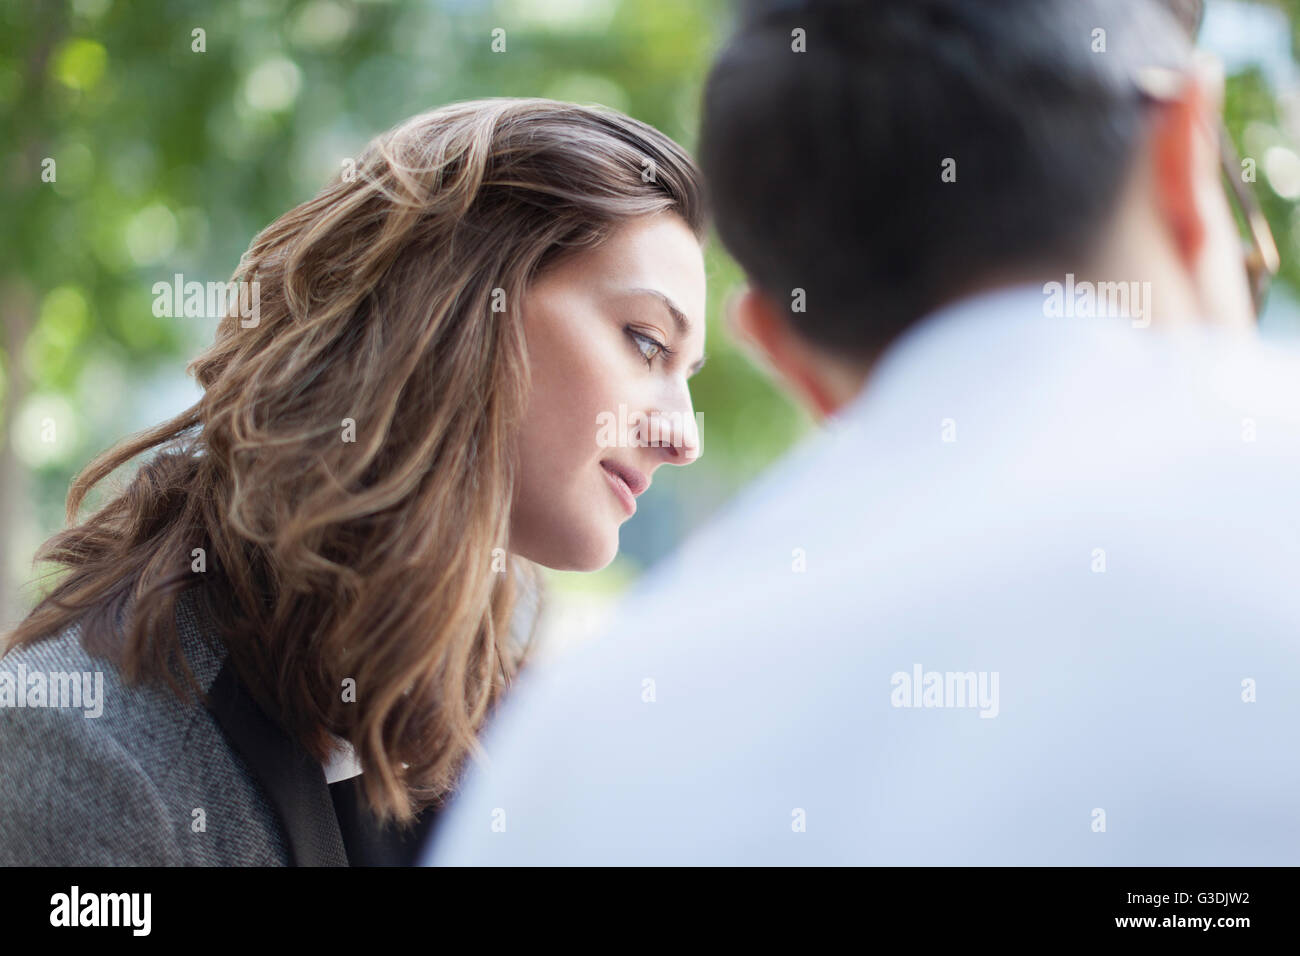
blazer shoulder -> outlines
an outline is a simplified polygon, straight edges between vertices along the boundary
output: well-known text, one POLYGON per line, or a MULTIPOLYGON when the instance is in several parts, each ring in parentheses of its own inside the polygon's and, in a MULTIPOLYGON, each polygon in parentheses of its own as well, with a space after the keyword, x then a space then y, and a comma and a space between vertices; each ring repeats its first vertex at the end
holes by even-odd
MULTIPOLYGON (((200 701, 184 702, 161 681, 127 685, 114 661, 91 655, 83 645, 80 624, 72 624, 59 633, 0 655, 0 818, 0 864, 59 865, 161 865, 181 862, 175 808, 175 774, 201 759, 211 759, 210 751, 221 742, 207 726, 212 721, 200 701)), ((205 694, 216 677, 226 653, 186 595, 177 605, 176 618, 182 653, 205 694)))
POLYGON ((0 865, 176 865, 182 861, 180 849, 163 801, 151 778, 106 728, 76 710, 54 707, 4 707, 0 707, 0 816, 0 865))

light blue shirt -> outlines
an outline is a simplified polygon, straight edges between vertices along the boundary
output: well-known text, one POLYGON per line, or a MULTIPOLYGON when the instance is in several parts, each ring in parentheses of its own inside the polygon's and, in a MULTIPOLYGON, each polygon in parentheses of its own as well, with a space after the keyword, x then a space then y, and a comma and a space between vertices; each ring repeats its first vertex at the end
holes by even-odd
POLYGON ((1041 288, 986 293, 931 315, 890 349, 860 395, 833 422, 758 481, 628 595, 607 635, 525 676, 486 736, 491 770, 474 773, 425 858, 435 864, 1050 864, 1199 865, 1300 864, 1300 359, 1288 351, 1205 331, 1175 334, 1117 319, 1047 318, 1041 288))

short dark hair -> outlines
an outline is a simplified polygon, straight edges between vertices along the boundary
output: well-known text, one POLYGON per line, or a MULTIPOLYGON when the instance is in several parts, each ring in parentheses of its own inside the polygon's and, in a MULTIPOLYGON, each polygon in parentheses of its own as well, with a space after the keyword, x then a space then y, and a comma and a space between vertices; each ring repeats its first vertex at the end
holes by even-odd
POLYGON ((840 354, 869 358, 925 312, 999 277, 1058 268, 1090 254, 1124 184, 1143 129, 1144 106, 1131 77, 1141 66, 1185 67, 1191 44, 1166 4, 1147 0, 770 0, 746 5, 737 30, 714 64, 705 91, 700 155, 719 235, 756 286, 780 304, 804 290, 805 311, 792 311, 792 321, 807 340, 840 354), (947 159, 954 160, 955 182, 940 177, 947 159), (801 29, 807 52, 794 52, 801 29))

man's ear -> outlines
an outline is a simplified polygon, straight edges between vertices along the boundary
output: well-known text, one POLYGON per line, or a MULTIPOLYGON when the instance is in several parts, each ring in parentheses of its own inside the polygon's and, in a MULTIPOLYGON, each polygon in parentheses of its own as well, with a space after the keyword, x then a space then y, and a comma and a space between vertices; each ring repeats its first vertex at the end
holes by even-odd
POLYGON ((766 369, 787 392, 791 394, 819 420, 829 417, 842 405, 843 399, 838 396, 824 359, 820 358, 795 332, 789 320, 766 295, 752 287, 748 287, 734 297, 727 311, 727 326, 732 336, 758 365, 766 369))
POLYGON ((1218 154, 1212 147, 1212 131, 1217 128, 1212 103, 1215 92, 1205 86, 1206 80, 1199 79, 1186 85, 1178 98, 1162 104, 1151 128, 1150 153, 1156 198, 1161 218, 1169 230, 1180 258, 1189 271, 1194 271, 1207 239, 1206 210, 1207 190, 1218 190, 1218 154))

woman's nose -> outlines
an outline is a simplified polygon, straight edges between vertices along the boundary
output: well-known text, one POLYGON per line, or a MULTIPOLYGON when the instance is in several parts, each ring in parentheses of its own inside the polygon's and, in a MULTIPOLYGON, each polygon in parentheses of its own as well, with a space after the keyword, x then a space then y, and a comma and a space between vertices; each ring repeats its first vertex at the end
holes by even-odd
POLYGON ((701 423, 688 403, 684 411, 652 411, 649 416, 649 444, 658 449, 666 464, 687 465, 698 459, 702 453, 701 423))

